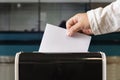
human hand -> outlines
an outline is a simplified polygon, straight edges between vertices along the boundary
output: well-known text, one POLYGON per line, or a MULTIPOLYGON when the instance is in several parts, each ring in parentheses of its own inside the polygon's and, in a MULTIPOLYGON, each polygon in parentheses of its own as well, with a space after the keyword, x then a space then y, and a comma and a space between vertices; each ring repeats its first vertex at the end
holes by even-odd
POLYGON ((68 37, 69 36, 75 35, 73 34, 77 32, 82 32, 86 34, 93 34, 91 28, 90 29, 90 24, 88 18, 87 13, 81 13, 77 14, 69 19, 66 23, 67 33, 68 37))

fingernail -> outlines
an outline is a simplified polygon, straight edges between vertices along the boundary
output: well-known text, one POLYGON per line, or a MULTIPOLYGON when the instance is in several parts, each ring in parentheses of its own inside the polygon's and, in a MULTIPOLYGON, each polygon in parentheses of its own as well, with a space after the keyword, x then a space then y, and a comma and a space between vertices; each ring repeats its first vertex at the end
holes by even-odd
POLYGON ((72 36, 70 32, 71 31, 67 31, 67 36, 72 36))

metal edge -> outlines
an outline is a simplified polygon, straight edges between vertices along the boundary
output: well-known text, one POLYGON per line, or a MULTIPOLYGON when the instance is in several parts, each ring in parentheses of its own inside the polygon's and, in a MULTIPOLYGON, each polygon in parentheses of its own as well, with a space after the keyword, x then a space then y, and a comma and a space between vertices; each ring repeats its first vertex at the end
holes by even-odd
POLYGON ((19 57, 22 52, 18 52, 17 54, 16 52, 15 59, 15 80, 19 80, 19 57))
POLYGON ((107 70, 106 67, 106 56, 104 52, 100 52, 100 53, 102 57, 102 65, 103 63, 102 68, 103 68, 102 77, 103 75, 102 80, 107 80, 107 76, 106 73, 107 75, 106 70, 107 70))

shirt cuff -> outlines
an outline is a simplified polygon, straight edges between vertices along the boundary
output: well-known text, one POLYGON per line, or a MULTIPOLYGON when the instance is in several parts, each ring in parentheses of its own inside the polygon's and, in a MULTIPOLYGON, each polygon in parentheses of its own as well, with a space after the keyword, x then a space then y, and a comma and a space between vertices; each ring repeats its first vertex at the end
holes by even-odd
POLYGON ((101 34, 101 30, 100 32, 98 22, 94 11, 95 10, 91 10, 87 12, 88 19, 90 24, 90 27, 94 35, 100 35, 101 34))

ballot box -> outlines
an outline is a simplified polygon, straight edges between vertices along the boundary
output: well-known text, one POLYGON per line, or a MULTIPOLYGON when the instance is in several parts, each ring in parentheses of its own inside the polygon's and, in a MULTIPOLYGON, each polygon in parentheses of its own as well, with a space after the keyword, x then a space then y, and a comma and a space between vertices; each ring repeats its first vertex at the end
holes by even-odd
POLYGON ((15 80, 106 80, 106 58, 105 54, 101 52, 93 53, 88 52, 84 53, 38 53, 40 52, 32 53, 20 52, 16 54, 15 59, 15 80))

